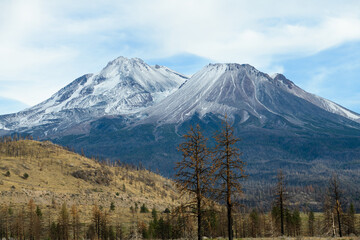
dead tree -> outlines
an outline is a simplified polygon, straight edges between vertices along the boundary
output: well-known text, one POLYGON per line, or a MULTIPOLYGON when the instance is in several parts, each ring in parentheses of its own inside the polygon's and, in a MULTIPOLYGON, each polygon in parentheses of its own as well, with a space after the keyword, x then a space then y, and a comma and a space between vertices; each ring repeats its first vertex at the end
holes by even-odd
POLYGON ((73 240, 76 240, 80 238, 80 229, 81 225, 80 224, 80 220, 79 211, 76 205, 72 205, 71 210, 72 223, 73 233, 73 240))
POLYGON ((285 178, 283 173, 281 169, 278 173, 277 177, 278 183, 277 181, 276 192, 276 207, 279 209, 280 213, 280 228, 281 234, 283 237, 285 230, 284 232, 284 227, 285 209, 286 191, 285 178))
POLYGON ((340 189, 339 182, 337 175, 334 174, 331 179, 330 182, 329 192, 333 202, 334 210, 335 210, 338 223, 338 226, 339 236, 342 237, 342 229, 341 216, 342 212, 341 207, 341 194, 342 194, 340 189))
POLYGON ((228 231, 229 240, 233 240, 233 220, 232 216, 233 202, 232 200, 234 196, 242 193, 242 189, 241 180, 246 177, 244 170, 245 162, 242 161, 240 157, 241 153, 236 146, 236 143, 241 140, 235 136, 233 128, 230 125, 226 116, 220 133, 214 136, 216 142, 216 146, 214 151, 213 166, 214 175, 215 193, 217 198, 226 202, 227 209, 228 231))
POLYGON ((58 220, 59 227, 60 233, 60 239, 65 240, 69 240, 69 225, 70 227, 69 214, 67 208, 66 202, 64 202, 61 209, 59 213, 58 220))
POLYGON ((208 164, 209 160, 209 152, 206 144, 207 140, 201 132, 199 124, 195 129, 191 127, 189 132, 183 136, 186 142, 181 143, 178 150, 182 152, 183 158, 182 160, 176 163, 175 171, 176 170, 175 180, 181 193, 190 193, 193 200, 190 204, 195 207, 198 225, 198 240, 201 240, 203 235, 202 228, 202 215, 203 201, 208 190, 210 169, 208 164))

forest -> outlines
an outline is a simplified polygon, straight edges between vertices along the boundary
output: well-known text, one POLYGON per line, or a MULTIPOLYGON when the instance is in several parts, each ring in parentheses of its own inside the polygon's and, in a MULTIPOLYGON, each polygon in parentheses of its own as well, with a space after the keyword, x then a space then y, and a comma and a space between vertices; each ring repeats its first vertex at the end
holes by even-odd
MULTIPOLYGON (((213 149, 208 149, 206 143, 207 139, 203 136, 200 127, 190 128, 189 132, 184 135, 184 142, 180 144, 178 150, 182 152, 183 158, 177 163, 175 181, 178 191, 182 194, 182 198, 176 206, 170 206, 162 211, 154 206, 151 210, 144 203, 140 206, 136 202, 127 208, 131 215, 131 220, 122 222, 119 216, 124 213, 112 201, 110 205, 100 204, 95 204, 84 206, 53 200, 49 206, 36 202, 32 199, 25 204, 15 204, 11 202, 0 202, 0 239, 101 239, 105 240, 120 239, 167 239, 240 238, 278 237, 285 236, 293 237, 306 236, 310 237, 347 236, 354 237, 360 233, 358 217, 353 204, 344 202, 344 195, 340 178, 334 173, 329 179, 323 199, 322 212, 315 212, 308 208, 301 208, 290 201, 291 195, 287 188, 285 171, 278 169, 277 182, 273 187, 272 192, 271 210, 260 206, 254 207, 244 205, 241 201, 242 195, 246 194, 243 190, 243 182, 247 180, 246 169, 246 163, 241 160, 241 152, 236 148, 236 144, 239 139, 234 135, 231 127, 225 120, 221 132, 216 133, 214 137, 217 144, 213 149)), ((18 141, 18 137, 13 138, 3 138, 0 147, 0 152, 6 156, 14 155, 19 156, 23 155, 20 148, 10 148, 9 142, 18 141)), ((2 174, 3 178, 10 177, 11 171, 6 171, 2 174)), ((28 179, 29 175, 22 174, 22 179, 28 179)), ((32 152, 35 158, 40 153, 32 152)))

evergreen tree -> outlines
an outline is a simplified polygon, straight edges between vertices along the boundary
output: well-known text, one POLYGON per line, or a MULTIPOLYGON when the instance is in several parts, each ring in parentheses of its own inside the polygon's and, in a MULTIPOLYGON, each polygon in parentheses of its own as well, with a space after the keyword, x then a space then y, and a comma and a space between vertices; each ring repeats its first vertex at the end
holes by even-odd
POLYGON ((253 209, 249 216, 250 220, 250 236, 254 238, 258 236, 260 222, 259 221, 259 215, 256 209, 253 209))
POLYGON ((42 212, 39 206, 36 206, 36 214, 38 217, 42 217, 42 212))
POLYGON ((111 202, 110 207, 110 211, 114 211, 115 210, 115 206, 114 202, 111 202))
POLYGON ((300 211, 297 209, 296 208, 293 212, 292 216, 294 224, 294 236, 299 236, 301 233, 301 222, 300 211))
POLYGON ((140 213, 148 213, 149 211, 147 207, 146 208, 145 204, 143 204, 140 209, 140 213))
POLYGON ((312 211, 310 211, 308 215, 308 235, 310 236, 314 236, 314 227, 315 219, 314 212, 312 211))
POLYGON ((348 229, 347 233, 348 235, 353 234, 355 234, 355 221, 356 223, 355 214, 355 209, 353 204, 351 203, 346 215, 347 215, 347 231, 348 229))

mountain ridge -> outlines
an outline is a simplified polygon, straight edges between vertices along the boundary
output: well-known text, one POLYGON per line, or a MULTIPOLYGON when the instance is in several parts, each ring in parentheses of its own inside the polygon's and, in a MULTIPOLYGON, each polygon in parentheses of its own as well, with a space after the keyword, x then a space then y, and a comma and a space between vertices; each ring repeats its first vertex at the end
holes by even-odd
POLYGON ((136 58, 129 59, 124 57, 119 57, 109 62, 98 74, 86 74, 78 78, 54 94, 48 99, 30 108, 24 110, 17 113, 0 116, 0 128, 7 131, 16 130, 24 131, 42 125, 55 125, 47 133, 55 132, 58 130, 63 130, 74 125, 104 116, 135 113, 141 109, 153 104, 175 91, 187 78, 186 76, 178 73, 166 67, 160 66, 150 66, 140 59, 136 58))
MULTIPOLYGON (((206 112, 219 113, 223 116, 237 110, 243 110, 242 114, 247 116, 251 114, 259 118, 266 117, 259 111, 268 111, 275 115, 282 115, 284 111, 286 114, 289 109, 280 109, 276 106, 271 106, 271 102, 276 101, 273 97, 281 90, 306 101, 328 112, 337 114, 356 122, 360 122, 360 115, 344 108, 337 104, 313 94, 308 93, 297 86, 283 75, 278 73, 273 79, 267 74, 259 71, 249 64, 210 64, 195 74, 180 87, 176 92, 157 104, 144 111, 150 120, 146 122, 157 120, 166 123, 182 122, 186 116, 191 116, 197 111, 201 118, 206 112), (271 91, 269 94, 265 91, 271 91)), ((280 102, 278 106, 282 106, 280 102)))
MULTIPOLYGON (((248 64, 209 64, 189 78, 178 74, 164 67, 147 65, 138 59, 130 59, 118 58, 107 65, 99 75, 85 75, 77 79, 74 84, 78 89, 70 87, 54 97, 51 101, 63 98, 62 104, 69 101, 68 95, 79 94, 83 90, 85 96, 96 97, 99 90, 111 93, 117 83, 111 76, 124 80, 120 92, 129 88, 140 97, 138 102, 129 102, 133 111, 114 112, 106 113, 105 109, 119 100, 118 98, 108 104, 101 105, 96 102, 90 108, 80 108, 84 105, 79 98, 79 107, 60 111, 57 115, 47 115, 40 111, 34 118, 44 118, 42 124, 31 127, 14 128, 13 132, 19 132, 50 140, 60 145, 73 147, 78 152, 84 151, 87 156, 96 156, 100 159, 119 160, 133 164, 141 164, 168 177, 173 177, 175 162, 181 159, 181 155, 176 149, 183 140, 181 136, 187 132, 190 126, 199 124, 210 145, 214 144, 211 136, 220 129, 225 113, 234 128, 235 135, 243 139, 238 146, 243 153, 242 159, 248 163, 246 171, 252 178, 243 186, 248 189, 256 187, 261 190, 276 178, 277 171, 280 167, 291 176, 289 180, 293 186, 325 185, 330 171, 336 171, 344 179, 350 191, 357 195, 358 191, 354 184, 360 181, 358 159, 360 159, 360 115, 328 100, 306 92, 282 74, 277 74, 272 77, 248 64), (149 72, 162 76, 175 77, 180 81, 170 80, 165 77, 155 78, 149 72), (93 90, 85 90, 90 86, 94 86, 93 90), (138 106, 131 103, 145 103, 138 106), (160 98, 156 98, 156 93, 160 93, 160 98), (132 75, 133 68, 138 70, 132 75), (142 79, 148 83, 141 83, 142 79)), ((11 128, 11 121, 6 122, 6 116, 0 116, 0 125, 11 128)), ((10 133, 4 129, 2 134, 10 133)))

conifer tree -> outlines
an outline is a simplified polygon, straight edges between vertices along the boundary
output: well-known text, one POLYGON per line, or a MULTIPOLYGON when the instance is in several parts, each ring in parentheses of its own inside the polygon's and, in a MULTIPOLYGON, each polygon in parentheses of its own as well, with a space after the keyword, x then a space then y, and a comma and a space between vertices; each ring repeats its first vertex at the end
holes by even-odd
POLYGON ((242 193, 242 189, 241 180, 246 177, 244 169, 245 164, 240 157, 241 154, 239 150, 236 146, 237 142, 241 140, 235 136, 233 128, 230 125, 226 115, 225 118, 221 132, 215 135, 216 146, 214 152, 213 167, 214 175, 215 193, 218 198, 226 202, 227 209, 228 231, 229 240, 233 240, 233 220, 232 216, 233 204, 233 196, 242 193))
POLYGON ((308 215, 308 235, 310 236, 314 236, 314 227, 315 219, 314 212, 312 211, 310 211, 308 215))
POLYGON ((353 203, 351 203, 349 209, 348 207, 347 216, 347 231, 348 229, 347 233, 348 235, 353 234, 355 234, 355 221, 356 223, 355 214, 355 209, 353 203))
POLYGON ((182 160, 176 163, 175 169, 177 172, 175 178, 178 187, 181 193, 191 193, 193 200, 190 204, 195 207, 197 217, 198 233, 198 240, 201 240, 203 235, 202 228, 202 214, 203 202, 205 195, 208 192, 210 168, 208 164, 209 162, 209 152, 206 144, 207 140, 202 133, 199 125, 197 125, 195 129, 191 127, 189 132, 183 136, 186 142, 181 143, 178 150, 182 152, 183 158, 182 160))
POLYGON ((249 216, 250 226, 250 236, 254 238, 258 236, 260 222, 259 219, 259 215, 256 209, 253 209, 249 216))

